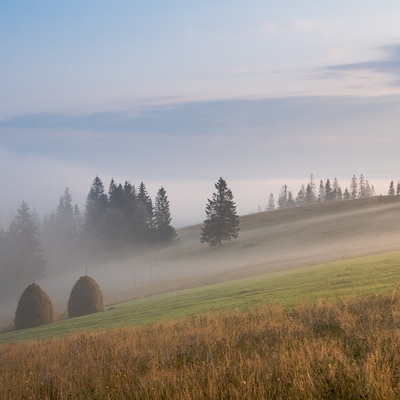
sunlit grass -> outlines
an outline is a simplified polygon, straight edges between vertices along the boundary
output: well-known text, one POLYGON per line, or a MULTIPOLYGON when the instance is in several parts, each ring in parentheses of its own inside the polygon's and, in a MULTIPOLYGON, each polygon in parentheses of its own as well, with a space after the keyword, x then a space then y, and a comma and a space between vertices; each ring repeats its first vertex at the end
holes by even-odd
POLYGON ((118 327, 143 325, 163 321, 180 319, 189 316, 218 311, 241 311, 267 304, 278 304, 289 308, 301 303, 311 302, 319 299, 334 300, 346 297, 382 293, 392 290, 400 280, 400 252, 368 256, 271 273, 255 277, 174 292, 135 300, 110 307, 107 311, 73 319, 64 318, 53 324, 27 330, 4 332, 0 334, 0 343, 33 339, 46 339, 56 336, 63 336, 86 330, 105 330, 118 327))

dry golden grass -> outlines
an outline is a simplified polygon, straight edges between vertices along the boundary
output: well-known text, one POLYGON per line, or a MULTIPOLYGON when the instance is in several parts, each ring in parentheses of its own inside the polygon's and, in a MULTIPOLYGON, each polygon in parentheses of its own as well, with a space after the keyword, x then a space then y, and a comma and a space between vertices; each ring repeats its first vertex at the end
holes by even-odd
POLYGON ((322 301, 286 310, 278 305, 236 314, 217 314, 195 317, 181 321, 101 332, 80 334, 65 339, 4 345, 0 346, 0 391, 4 399, 186 399, 360 399, 400 399, 400 294, 396 292, 392 295, 379 295, 331 303, 322 301))

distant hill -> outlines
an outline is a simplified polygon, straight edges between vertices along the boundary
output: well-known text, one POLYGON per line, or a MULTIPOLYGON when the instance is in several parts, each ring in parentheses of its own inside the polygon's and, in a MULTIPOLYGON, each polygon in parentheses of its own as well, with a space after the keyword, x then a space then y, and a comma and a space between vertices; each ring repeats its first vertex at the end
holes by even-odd
POLYGON ((134 259, 114 265, 114 269, 123 268, 131 261, 136 273, 136 288, 130 292, 136 296, 184 287, 189 287, 245 277, 273 271, 363 255, 400 250, 400 197, 390 198, 386 196, 376 197, 356 200, 324 203, 247 215, 240 218, 240 229, 239 238, 230 242, 226 242, 220 247, 211 248, 199 242, 201 225, 183 228, 178 231, 179 242, 175 245, 161 249, 134 259))

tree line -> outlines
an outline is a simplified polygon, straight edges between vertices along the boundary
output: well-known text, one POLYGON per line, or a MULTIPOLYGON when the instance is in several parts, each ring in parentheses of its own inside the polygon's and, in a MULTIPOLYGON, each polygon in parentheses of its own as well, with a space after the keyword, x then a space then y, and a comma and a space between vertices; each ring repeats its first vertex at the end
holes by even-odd
POLYGON ((101 179, 97 175, 93 181, 86 199, 85 209, 82 214, 77 204, 73 204, 73 199, 68 187, 64 191, 55 210, 41 222, 26 202, 22 203, 7 230, 0 230, 0 303, 18 294, 28 283, 43 277, 46 264, 57 270, 69 269, 84 263, 102 261, 122 255, 138 248, 169 244, 177 237, 176 230, 171 224, 170 205, 165 188, 161 187, 157 192, 154 203, 148 193, 145 185, 142 181, 138 188, 127 181, 123 184, 117 183, 112 179, 107 193, 101 179))
MULTIPOLYGON (((277 208, 279 209, 300 206, 316 203, 330 201, 353 200, 359 198, 371 197, 376 196, 374 186, 369 184, 362 173, 359 178, 354 175, 351 179, 349 186, 343 191, 336 177, 331 181, 328 177, 327 181, 320 180, 318 188, 312 173, 307 184, 302 184, 295 198, 291 190, 289 190, 287 185, 283 185, 280 191, 276 204, 273 192, 269 196, 266 208, 267 212, 277 208)), ((400 193, 400 182, 398 185, 398 193, 400 193)))

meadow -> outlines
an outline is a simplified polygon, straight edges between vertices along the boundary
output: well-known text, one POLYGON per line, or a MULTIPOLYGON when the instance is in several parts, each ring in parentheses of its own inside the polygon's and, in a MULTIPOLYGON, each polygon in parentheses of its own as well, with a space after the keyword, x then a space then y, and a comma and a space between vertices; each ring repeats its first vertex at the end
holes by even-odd
POLYGON ((335 205, 328 209, 320 207, 250 216, 242 220, 243 232, 239 240, 219 249, 204 249, 195 244, 195 228, 188 229, 180 247, 166 249, 158 256, 184 265, 192 256, 216 266, 219 260, 237 261, 236 269, 219 271, 214 276, 204 277, 199 288, 185 282, 186 288, 109 304, 106 311, 83 317, 71 318, 61 317, 57 322, 32 329, 4 331, 0 333, 0 394, 5 399, 259 399, 384 399, 400 399, 400 251, 387 251, 394 248, 399 235, 396 218, 398 206, 367 203, 361 208, 351 203, 346 211, 335 205), (296 268, 285 268, 286 263, 292 264, 296 268), (305 249, 303 259, 298 249, 305 249))
POLYGON ((171 321, 138 327, 79 333, 63 338, 0 345, 0 391, 5 399, 242 399, 395 399, 400 397, 400 293, 396 290, 391 293, 339 300, 335 302, 321 301, 299 305, 288 309, 276 304, 241 312, 220 312, 193 316, 177 321, 171 321))

